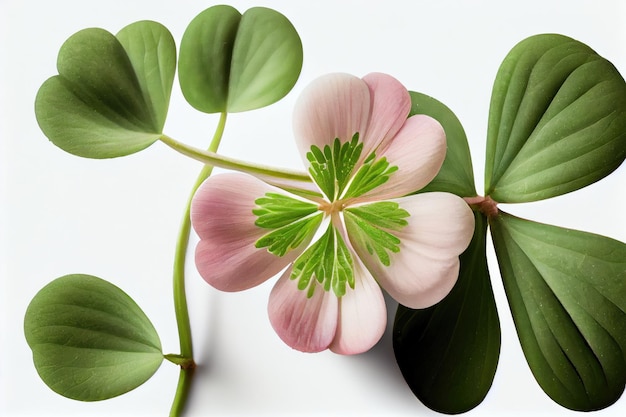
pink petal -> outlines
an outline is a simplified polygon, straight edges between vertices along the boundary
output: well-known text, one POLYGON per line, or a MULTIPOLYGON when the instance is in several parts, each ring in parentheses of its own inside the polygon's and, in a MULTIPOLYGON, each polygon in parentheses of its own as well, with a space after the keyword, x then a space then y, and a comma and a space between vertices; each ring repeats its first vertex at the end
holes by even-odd
POLYGON ((377 157, 385 157, 391 166, 397 166, 398 170, 392 174, 387 182, 353 201, 357 202, 372 201, 401 197, 419 190, 426 186, 438 173, 444 161, 446 152, 446 139, 444 130, 440 123, 431 117, 423 115, 415 115, 406 120, 398 134, 382 148, 377 157))
POLYGON ((206 180, 197 191, 192 201, 191 212, 192 226, 201 239, 197 246, 195 259, 197 268, 200 274, 209 284, 222 291, 238 291, 254 287, 278 273, 297 257, 303 248, 294 249, 282 257, 271 254, 264 248, 258 248, 254 246, 257 240, 269 231, 255 225, 256 217, 252 211, 255 207, 255 200, 268 192, 286 193, 276 188, 270 186, 251 176, 239 173, 228 173, 213 176, 206 180))
POLYGON ((268 309, 270 321, 275 331, 286 344, 295 349, 304 352, 319 352, 327 349, 334 338, 337 326, 338 308, 338 301, 334 293, 325 291, 320 287, 316 288, 311 298, 307 298, 307 290, 298 290, 296 281, 289 279, 292 268, 288 268, 275 285, 270 294, 268 309))
POLYGON ((380 284, 396 301, 410 308, 425 308, 435 304, 445 297, 453 287, 458 277, 459 263, 458 257, 468 246, 473 234, 474 226, 474 218, 471 209, 461 198, 449 193, 434 192, 415 195, 393 200, 399 203, 401 208, 409 212, 408 225, 399 232, 392 232, 401 240, 399 253, 390 253, 390 266, 383 266, 376 256, 371 254, 358 242, 353 242, 353 246, 365 264, 380 284))
POLYGON ((474 233, 474 215, 468 204, 461 198, 453 194, 444 192, 431 192, 404 197, 393 200, 410 214, 408 225, 396 234, 404 243, 413 245, 417 244, 422 245, 420 251, 432 258, 444 259, 459 256, 468 246, 474 233))
POLYGON ((387 142, 393 138, 404 124, 410 111, 411 105, 411 101, 410 96, 406 88, 396 79, 386 74, 378 73, 372 73, 365 76, 363 80, 369 86, 371 101, 371 109, 369 121, 364 137, 360 138, 364 141, 364 150, 362 155, 363 159, 380 146, 385 146, 387 142))
POLYGON ((347 292, 340 300, 340 312, 337 332, 330 348, 333 352, 341 354, 357 354, 367 351, 379 341, 385 330, 387 322, 387 313, 384 299, 380 288, 367 269, 355 258, 355 289, 347 288, 347 292))
POLYGON ((370 92, 368 86, 363 80, 349 74, 337 73, 320 77, 311 83, 302 93, 295 106, 293 120, 295 138, 301 155, 307 167, 310 165, 305 156, 313 144, 323 150, 325 145, 331 145, 335 138, 339 138, 342 143, 351 140, 354 134, 358 131, 362 136, 366 129, 369 117, 370 107, 370 92))

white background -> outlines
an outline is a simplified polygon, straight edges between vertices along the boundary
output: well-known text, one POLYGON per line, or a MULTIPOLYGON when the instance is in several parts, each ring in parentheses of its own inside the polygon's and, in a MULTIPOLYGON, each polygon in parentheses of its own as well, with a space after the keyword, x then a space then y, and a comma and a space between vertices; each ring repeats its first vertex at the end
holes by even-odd
MULTIPOLYGON (((214 3, 207 1, 44 1, 0 0, 0 415, 5 416, 41 415, 54 416, 167 415, 174 392, 179 370, 165 361, 155 376, 140 388, 116 399, 95 403, 83 403, 63 398, 49 390, 38 378, 22 331, 23 315, 32 296, 52 279, 70 273, 88 273, 110 280, 130 294, 151 318, 161 337, 165 353, 178 353, 170 278, 175 238, 186 195, 201 166, 158 143, 142 153, 119 159, 99 161, 76 158, 54 147, 39 130, 32 110, 36 91, 45 79, 55 73, 56 53, 65 39, 84 27, 102 27, 114 33, 131 22, 148 18, 169 27, 178 43, 190 19, 214 3)), ((291 111, 295 99, 306 84, 324 73, 342 71, 361 76, 373 71, 389 72, 411 89, 436 97, 455 111, 468 133, 478 189, 482 193, 485 137, 490 90, 499 63, 514 44, 530 35, 548 32, 563 33, 586 43, 626 73, 626 6, 624 1, 393 1, 230 1, 241 12, 258 4, 278 9, 292 21, 304 42, 305 60, 300 80, 288 98, 266 109, 230 116, 221 151, 228 156, 292 168, 301 168, 291 134, 291 111)), ((389 331, 370 352, 349 358, 327 352, 311 355, 290 350, 273 333, 266 314, 267 297, 274 280, 244 293, 221 294, 204 284, 190 264, 188 283, 198 370, 189 405, 188 416, 337 415, 438 416, 420 403, 405 385, 394 361, 389 331)), ((538 388, 523 358, 506 303, 492 249, 490 264, 503 330, 500 362, 493 387, 483 404, 466 415, 572 416, 579 414, 557 406, 538 388)), ((502 208, 524 217, 626 240, 626 170, 622 166, 613 175, 583 190, 547 201, 502 208)), ((175 82, 166 134, 193 145, 206 148, 218 118, 199 113, 185 103, 175 82)), ((626 398, 593 416, 626 416, 626 398)))

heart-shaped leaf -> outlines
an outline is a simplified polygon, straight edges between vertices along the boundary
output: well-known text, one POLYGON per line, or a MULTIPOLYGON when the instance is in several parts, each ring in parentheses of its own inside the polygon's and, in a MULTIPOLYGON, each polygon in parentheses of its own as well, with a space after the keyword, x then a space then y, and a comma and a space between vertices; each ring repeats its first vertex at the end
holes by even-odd
POLYGON ((537 35, 523 41, 513 48, 500 66, 493 89, 489 118, 485 180, 485 192, 498 202, 528 202, 560 195, 586 186, 604 177, 617 168, 626 157, 626 83, 613 65, 582 43, 561 35, 537 35))
POLYGON ((598 235, 528 221, 500 212, 490 223, 500 269, 522 348, 533 373, 543 390, 556 402, 570 409, 588 411, 604 408, 615 402, 623 392, 626 381, 626 244, 598 235))
POLYGON ((442 125, 446 134, 447 150, 444 162, 437 176, 424 188, 419 192, 440 191, 449 192, 464 197, 470 197, 476 195, 471 157, 465 132, 460 122, 456 116, 447 106, 435 99, 421 93, 409 91, 412 104, 409 116, 417 114, 423 114, 434 118, 442 125))
POLYGON ((64 276, 53 281, 37 293, 27 309, 24 325, 26 339, 33 352, 35 366, 42 380, 54 391, 69 398, 85 401, 103 400, 123 394, 141 385, 155 373, 163 359, 159 337, 150 321, 132 299, 116 286, 93 276, 76 274, 64 276))
POLYGON ((484 399, 492 384, 498 362, 500 347, 500 329, 494 296, 491 286, 486 260, 486 237, 487 221, 481 213, 475 213, 476 225, 474 237, 468 248, 460 257, 461 265, 459 280, 449 295, 435 306, 422 310, 412 310, 400 305, 396 314, 393 335, 393 343, 396 359, 404 377, 412 391, 426 406, 437 411, 452 414, 465 412, 475 407, 484 399))
POLYGON ((44 133, 53 143, 69 153, 90 158, 106 158, 123 156, 142 150, 158 140, 165 122, 176 66, 176 50, 174 41, 169 31, 160 24, 150 21, 140 21, 127 26, 118 33, 117 37, 102 29, 94 28, 85 29, 71 36, 62 46, 59 52, 57 66, 59 74, 46 80, 40 88, 36 97, 35 110, 38 123, 44 133))
POLYGON ((271 9, 260 7, 251 8, 242 15, 231 6, 219 5, 207 9, 194 18, 185 31, 181 43, 179 65, 179 81, 186 100, 195 108, 205 113, 228 112, 242 112, 266 106, 279 100, 291 90, 299 76, 302 65, 303 55, 301 40, 294 27, 285 16, 271 9))

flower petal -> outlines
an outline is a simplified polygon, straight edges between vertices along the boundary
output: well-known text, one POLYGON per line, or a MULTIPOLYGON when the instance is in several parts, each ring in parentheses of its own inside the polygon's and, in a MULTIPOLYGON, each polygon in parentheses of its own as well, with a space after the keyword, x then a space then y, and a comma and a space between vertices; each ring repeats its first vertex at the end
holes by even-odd
POLYGON ((446 139, 444 130, 440 123, 431 117, 423 115, 416 115, 407 119, 401 129, 394 138, 387 142, 386 146, 382 147, 377 157, 385 157, 391 166, 395 166, 399 169, 391 174, 387 182, 354 200, 354 202, 359 202, 379 200, 401 197, 419 190, 426 186, 438 173, 444 161, 446 152, 446 139))
POLYGON ((334 338, 337 326, 338 308, 338 299, 331 291, 325 291, 320 287, 316 288, 311 298, 307 298, 307 290, 298 290, 296 281, 289 279, 292 268, 288 268, 275 285, 270 294, 268 309, 270 321, 275 331, 285 343, 296 350, 313 353, 326 350, 334 338))
POLYGON ((369 122, 364 137, 362 137, 364 144, 363 158, 367 157, 374 150, 379 153, 377 149, 381 146, 386 146, 387 142, 393 138, 404 124, 411 109, 411 101, 410 96, 406 88, 397 80, 390 75, 379 73, 372 73, 365 76, 363 80, 368 86, 370 93, 371 107, 369 122))
POLYGON ((387 322, 387 313, 384 298, 378 284, 359 260, 355 257, 355 290, 348 288, 346 293, 340 300, 340 311, 337 332, 329 349, 336 353, 352 355, 367 351, 379 341, 385 330, 387 322))
POLYGON ((400 303, 410 308, 426 308, 438 302, 446 296, 454 285, 458 277, 459 263, 458 256, 469 246, 474 230, 474 219, 471 209, 461 198, 449 193, 434 192, 415 195, 393 200, 399 204, 401 208, 409 212, 408 225, 398 232, 393 232, 400 240, 400 252, 390 254, 390 266, 384 266, 375 255, 371 255, 364 246, 357 241, 352 242, 355 249, 372 274, 389 294, 400 303))
POLYGON ((301 94, 295 106, 293 119, 294 133, 298 148, 305 164, 308 168, 309 163, 305 156, 313 144, 322 150, 325 145, 331 145, 337 137, 343 142, 350 141, 356 132, 364 134, 369 119, 370 107, 370 92, 367 84, 359 78, 348 74, 337 73, 323 76, 312 82, 301 94))
POLYGON ((201 276, 212 286, 223 291, 239 291, 256 286, 278 273, 297 257, 304 248, 296 248, 281 258, 269 252, 264 248, 256 248, 254 243, 268 231, 255 225, 256 217, 252 211, 255 207, 255 200, 269 192, 286 193, 280 189, 270 186, 251 176, 239 173, 227 173, 213 176, 208 179, 200 186, 193 199, 191 209, 192 226, 201 239, 197 246, 195 259, 197 268, 201 276))

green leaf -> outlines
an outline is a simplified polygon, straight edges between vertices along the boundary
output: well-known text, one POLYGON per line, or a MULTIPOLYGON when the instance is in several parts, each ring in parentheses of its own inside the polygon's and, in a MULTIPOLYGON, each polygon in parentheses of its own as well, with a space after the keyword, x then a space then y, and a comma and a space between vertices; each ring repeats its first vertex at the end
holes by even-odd
POLYGON ((449 192, 464 197, 470 197, 476 195, 470 151, 464 130, 459 120, 447 106, 433 98, 423 94, 410 91, 412 106, 409 116, 417 114, 423 114, 432 117, 441 123, 446 134, 447 150, 446 157, 438 174, 428 185, 418 192, 442 191, 449 192))
POLYGON ((429 408, 443 413, 454 414, 465 412, 481 403, 492 385, 498 361, 500 348, 500 329, 494 296, 491 286, 486 259, 486 218, 479 213, 475 213, 476 227, 473 239, 466 251, 460 257, 461 264, 459 278, 455 286, 447 297, 435 306, 422 310, 413 310, 400 305, 396 313, 393 334, 393 346, 397 362, 407 383, 416 396, 429 408))
POLYGON ((93 276, 76 274, 64 276, 53 281, 37 293, 29 305, 25 315, 24 328, 26 339, 32 351, 35 366, 41 378, 52 390, 68 398, 85 401, 95 401, 115 397, 136 388, 152 376, 160 366, 163 358, 159 337, 150 321, 132 299, 116 286, 93 276))
POLYGON ((174 40, 166 28, 156 22, 143 21, 132 24, 121 30, 117 37, 102 29, 95 28, 85 29, 71 36, 62 46, 59 52, 57 66, 59 74, 46 80, 40 88, 35 101, 35 111, 38 123, 44 133, 55 145, 72 154, 92 158, 107 158, 123 156, 142 150, 158 140, 165 122, 176 65, 176 50, 174 40))
POLYGON ((492 219, 491 229, 501 273, 517 330, 525 356, 538 383, 553 400, 567 408, 586 411, 604 408, 615 402, 623 392, 626 381, 626 244, 598 235, 527 221, 502 212, 492 219))
POLYGON ((242 15, 231 6, 220 5, 211 7, 194 18, 185 31, 181 43, 179 66, 179 81, 186 100, 195 108, 205 113, 228 112, 242 112, 266 106, 279 100, 289 92, 297 80, 302 66, 303 54, 301 41, 294 27, 285 16, 271 9, 259 7, 249 9, 242 15))
POLYGON ((496 201, 509 203, 533 201, 553 197, 584 187, 606 176, 618 167, 626 157, 626 83, 614 66, 587 46, 577 41, 561 35, 537 35, 523 41, 513 48, 504 60, 497 74, 492 96, 489 118, 485 177, 485 191, 496 201))

